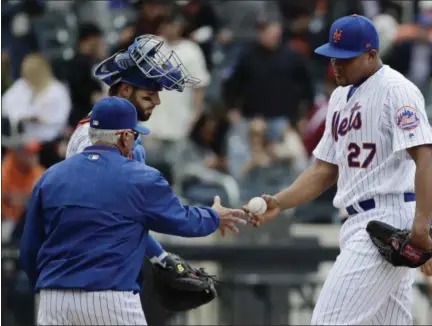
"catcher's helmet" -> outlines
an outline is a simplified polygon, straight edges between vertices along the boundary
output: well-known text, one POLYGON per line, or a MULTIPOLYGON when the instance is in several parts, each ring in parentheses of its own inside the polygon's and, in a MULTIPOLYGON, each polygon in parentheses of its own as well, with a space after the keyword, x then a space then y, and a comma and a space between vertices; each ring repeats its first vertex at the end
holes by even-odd
POLYGON ((125 51, 121 51, 106 59, 97 66, 94 73, 95 77, 110 86, 120 82, 128 83, 137 87, 155 91, 159 91, 163 89, 170 90, 175 90, 182 92, 185 87, 191 87, 199 83, 200 80, 190 75, 177 55, 173 50, 164 55, 160 50, 164 42, 161 38, 153 35, 143 35, 136 38, 134 42, 125 51))

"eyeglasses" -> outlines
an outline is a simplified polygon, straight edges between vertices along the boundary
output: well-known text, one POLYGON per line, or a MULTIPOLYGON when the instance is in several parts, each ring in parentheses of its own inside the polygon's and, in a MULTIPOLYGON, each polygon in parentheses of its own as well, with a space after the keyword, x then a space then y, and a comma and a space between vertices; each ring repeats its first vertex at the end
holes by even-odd
POLYGON ((115 134, 120 135, 123 133, 132 133, 134 137, 134 140, 137 140, 138 139, 139 133, 133 130, 123 130, 119 131, 115 134))

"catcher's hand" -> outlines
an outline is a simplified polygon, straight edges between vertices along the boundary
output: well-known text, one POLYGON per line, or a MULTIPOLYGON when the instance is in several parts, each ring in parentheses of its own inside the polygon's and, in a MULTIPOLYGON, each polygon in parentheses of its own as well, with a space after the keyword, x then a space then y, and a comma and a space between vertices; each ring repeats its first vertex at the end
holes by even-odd
POLYGON ((426 263, 432 256, 432 250, 423 250, 414 246, 411 241, 410 236, 410 230, 402 230, 382 222, 373 220, 368 223, 367 230, 371 239, 383 257, 394 266, 403 266, 412 268, 416 268, 426 263))
POLYGON ((185 311, 193 309, 210 302, 217 297, 217 292, 214 286, 215 277, 207 274, 202 268, 198 269, 193 268, 184 260, 180 257, 174 254, 169 254, 166 263, 165 267, 157 265, 153 265, 153 277, 155 290, 159 297, 162 306, 168 310, 177 311, 185 311))

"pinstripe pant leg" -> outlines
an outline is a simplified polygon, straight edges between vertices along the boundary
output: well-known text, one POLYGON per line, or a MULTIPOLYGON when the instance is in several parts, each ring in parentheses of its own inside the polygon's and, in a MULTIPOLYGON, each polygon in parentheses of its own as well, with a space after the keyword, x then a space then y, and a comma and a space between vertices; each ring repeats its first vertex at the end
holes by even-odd
MULTIPOLYGON (((367 234, 365 230, 361 230, 349 240, 342 250, 329 274, 321 292, 313 313, 312 325, 354 325, 369 324, 379 322, 376 318, 378 312, 391 298, 391 294, 398 295, 398 285, 404 283, 405 288, 409 287, 410 278, 408 268, 395 268, 385 261, 380 255, 367 234)), ((398 324, 404 318, 404 325, 412 323, 411 316, 405 313, 411 311, 411 307, 406 307, 402 310, 405 317, 392 317, 398 324)), ((408 299, 405 304, 410 304, 408 299)))
POLYGON ((373 320, 377 325, 412 325, 412 313, 410 307, 412 307, 413 301, 413 286, 415 270, 410 270, 398 285, 396 290, 390 293, 389 299, 378 311, 373 320))
POLYGON ((68 319, 67 315, 68 305, 68 291, 57 290, 53 290, 47 289, 40 292, 39 306, 38 308, 37 325, 72 325, 72 321, 68 319))
POLYGON ((98 291, 94 292, 78 291, 71 291, 71 296, 69 314, 73 321, 73 325, 147 325, 141 305, 139 295, 135 295, 131 292, 113 291, 98 291))

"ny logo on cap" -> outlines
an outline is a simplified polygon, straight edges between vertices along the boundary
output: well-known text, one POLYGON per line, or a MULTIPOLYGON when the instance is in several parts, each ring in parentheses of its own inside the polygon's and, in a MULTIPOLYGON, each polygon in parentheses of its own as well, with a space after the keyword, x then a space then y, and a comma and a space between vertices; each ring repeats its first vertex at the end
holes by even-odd
POLYGON ((342 36, 343 30, 340 30, 336 29, 333 35, 333 39, 334 43, 337 43, 341 40, 342 36))

